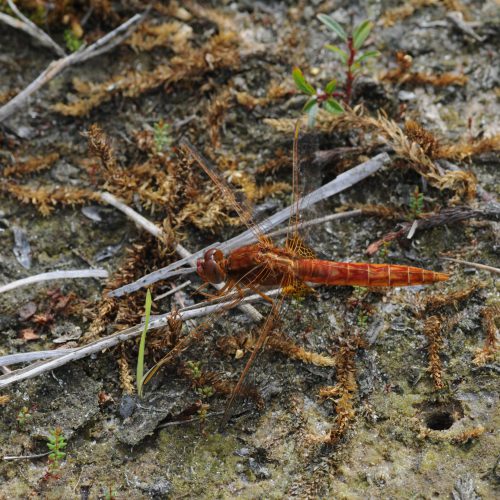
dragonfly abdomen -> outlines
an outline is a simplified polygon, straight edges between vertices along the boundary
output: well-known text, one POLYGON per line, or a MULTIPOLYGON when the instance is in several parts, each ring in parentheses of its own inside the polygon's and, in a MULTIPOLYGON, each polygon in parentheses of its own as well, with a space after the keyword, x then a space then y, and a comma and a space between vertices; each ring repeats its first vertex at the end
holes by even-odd
POLYGON ((402 265, 358 263, 348 263, 328 261, 316 259, 300 259, 296 261, 296 276, 303 281, 333 285, 368 286, 405 286, 427 284, 447 280, 449 275, 444 273, 434 272, 420 268, 402 265))

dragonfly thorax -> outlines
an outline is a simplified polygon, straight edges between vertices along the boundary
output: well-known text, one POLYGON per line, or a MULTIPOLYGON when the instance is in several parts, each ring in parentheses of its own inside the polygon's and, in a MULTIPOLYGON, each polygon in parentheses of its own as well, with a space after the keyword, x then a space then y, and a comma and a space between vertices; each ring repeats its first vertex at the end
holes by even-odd
POLYGON ((217 249, 210 249, 205 252, 204 257, 197 260, 197 272, 200 277, 207 282, 215 284, 221 283, 226 280, 226 272, 224 268, 224 256, 221 250, 217 249))

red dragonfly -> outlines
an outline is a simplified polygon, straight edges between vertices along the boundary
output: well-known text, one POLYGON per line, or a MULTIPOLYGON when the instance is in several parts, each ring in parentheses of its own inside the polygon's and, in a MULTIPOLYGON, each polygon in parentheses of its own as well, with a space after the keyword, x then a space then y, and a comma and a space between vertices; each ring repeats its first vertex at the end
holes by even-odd
MULTIPOLYGON (((225 255, 217 248, 208 249, 202 258, 197 260, 197 272, 207 285, 225 283, 216 296, 220 298, 235 290, 242 299, 247 290, 256 293, 272 304, 272 310, 265 322, 252 352, 230 398, 223 418, 222 425, 229 419, 231 406, 242 389, 244 380, 260 349, 264 344, 279 316, 285 295, 302 294, 310 290, 307 282, 331 285, 345 285, 371 287, 394 287, 429 284, 449 279, 447 274, 404 265, 339 262, 317 259, 312 251, 302 241, 297 233, 299 222, 298 212, 299 198, 297 191, 298 179, 298 138, 299 130, 297 125, 294 138, 293 161, 294 208, 294 230, 282 247, 275 246, 271 239, 260 231, 258 225, 252 221, 249 208, 244 204, 237 202, 231 189, 194 149, 186 140, 180 144, 184 153, 195 160, 217 186, 221 192, 229 201, 244 223, 256 233, 259 242, 238 248, 225 255), (266 288, 280 286, 282 294, 275 300, 265 293, 266 288)), ((170 353, 166 356, 171 359, 170 353)), ((153 370, 153 374, 159 366, 153 370)))

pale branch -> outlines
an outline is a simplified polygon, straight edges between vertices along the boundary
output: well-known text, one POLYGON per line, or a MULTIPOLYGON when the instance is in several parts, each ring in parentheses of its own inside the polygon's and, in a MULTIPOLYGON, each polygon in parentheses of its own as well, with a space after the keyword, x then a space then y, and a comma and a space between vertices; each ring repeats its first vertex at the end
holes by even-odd
POLYGON ((12 0, 7 0, 9 7, 19 19, 13 17, 4 13, 0 13, 0 21, 12 27, 23 31, 40 42, 44 46, 49 48, 55 52, 58 56, 62 57, 67 56, 65 52, 52 38, 29 19, 21 13, 15 4, 12 0))
MULTIPOLYGON (((348 211, 329 215, 301 222, 296 226, 298 229, 302 229, 311 226, 325 223, 334 220, 341 220, 349 218, 358 216, 363 214, 363 210, 359 209, 355 209, 357 210, 348 211)), ((266 236, 273 237, 278 236, 289 233, 289 228, 282 228, 284 229, 277 230, 270 233, 266 236)))
POLYGON ((62 270, 43 273, 18 280, 9 283, 0 287, 0 294, 20 287, 51 280, 87 278, 108 278, 108 271, 104 269, 84 269, 82 270, 62 270))
POLYGON ((165 235, 162 229, 134 210, 110 193, 108 192, 100 192, 99 195, 100 199, 105 203, 110 205, 122 212, 130 219, 143 229, 157 238, 161 238, 165 235))
POLYGON ((0 357, 0 367, 2 367, 29 362, 42 360, 50 358, 57 358, 70 352, 75 349, 54 349, 52 350, 38 351, 24 352, 7 355, 0 357))
POLYGON ((479 269, 488 271, 492 273, 499 274, 500 274, 500 269, 490 266, 478 263, 471 262, 459 259, 447 257, 440 257, 444 260, 445 260, 458 263, 479 269))
MULTIPOLYGON (((189 280, 188 280, 183 283, 160 295, 154 297, 153 301, 157 301, 173 294, 179 291, 192 284, 193 283, 189 280)), ((197 269, 193 268, 189 271, 192 272, 197 271, 195 270, 197 269)))
POLYGON ((133 17, 88 47, 83 47, 79 50, 73 53, 52 62, 48 66, 40 75, 23 90, 12 99, 0 108, 0 122, 4 121, 23 106, 24 106, 29 97, 69 66, 81 63, 89 59, 97 56, 112 49, 130 35, 133 29, 142 21, 146 14, 135 14, 133 17))
POLYGON ((22 455, 18 456, 11 456, 7 455, 2 457, 2 460, 8 461, 11 460, 31 460, 44 457, 49 455, 52 452, 48 451, 47 452, 39 454, 35 454, 23 456, 22 455))
MULTIPOLYGON (((381 153, 373 158, 337 176, 334 180, 314 191, 301 200, 300 209, 304 210, 319 202, 343 191, 365 179, 379 170, 391 160, 387 153, 381 153)), ((175 270, 195 259, 203 256, 207 249, 216 247, 227 253, 234 249, 257 241, 254 232, 249 229, 239 235, 221 244, 215 243, 195 253, 190 257, 186 257, 150 274, 146 275, 134 282, 123 286, 110 292, 109 296, 116 297, 136 291, 153 283, 176 275, 175 270)), ((293 212, 295 206, 291 206, 278 212, 264 221, 259 223, 259 227, 265 235, 276 226, 288 219, 293 212)))
MULTIPOLYGON (((79 348, 68 350, 59 349, 54 351, 50 356, 58 356, 54 359, 42 362, 38 361, 24 368, 0 376, 0 388, 6 387, 16 382, 36 377, 46 372, 51 371, 66 364, 113 347, 141 335, 144 328, 144 324, 139 324, 95 341, 79 348)), ((195 309, 184 310, 157 316, 150 322, 148 331, 168 326, 170 319, 178 319, 184 321, 205 316, 214 313, 231 305, 231 303, 225 302, 212 305, 203 305, 195 309)), ((12 358, 13 354, 0 358, 0 367, 9 364, 13 364, 12 359, 19 363, 21 358, 12 358)), ((256 294, 241 300, 238 305, 247 305, 251 302, 263 299, 260 295, 256 294)), ((278 294, 280 290, 274 290, 270 295, 278 294)))

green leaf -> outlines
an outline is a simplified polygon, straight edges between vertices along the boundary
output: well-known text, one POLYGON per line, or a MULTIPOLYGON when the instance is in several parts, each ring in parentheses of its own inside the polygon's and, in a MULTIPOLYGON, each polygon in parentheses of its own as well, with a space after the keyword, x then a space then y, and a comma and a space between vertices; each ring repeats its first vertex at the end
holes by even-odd
POLYGON ((326 94, 331 94, 335 89, 337 84, 337 80, 334 79, 329 82, 326 85, 324 90, 326 94))
POLYGON ((318 14, 317 16, 320 21, 339 36, 342 40, 347 41, 347 37, 346 33, 340 24, 331 17, 325 14, 318 14))
POLYGON ((145 350, 146 336, 148 329, 152 302, 151 293, 149 289, 147 291, 145 307, 145 319, 144 328, 141 336, 138 356, 136 378, 137 392, 140 398, 143 393, 144 369, 144 356, 145 350))
POLYGON ((339 56, 343 64, 347 64, 348 56, 346 52, 335 45, 327 44, 326 43, 325 48, 339 56))
POLYGON ((369 20, 365 20, 356 27, 353 32, 353 44, 355 49, 358 50, 363 44, 370 33, 373 27, 373 23, 369 20))
POLYGON ((342 106, 336 99, 330 98, 324 103, 324 105, 325 109, 329 112, 333 114, 340 114, 344 112, 344 110, 342 106))
POLYGON ((293 78, 298 89, 309 95, 314 95, 316 92, 314 88, 307 82, 301 70, 297 67, 295 67, 292 72, 293 78))
POLYGON ((356 63, 360 63, 365 60, 369 58, 376 57, 380 56, 380 52, 379 52, 375 50, 373 51, 368 51, 364 53, 355 60, 356 63))
POLYGON ((317 104, 317 96, 313 96, 307 101, 303 108, 303 112, 309 112, 310 109, 316 104, 317 104))
POLYGON ((313 128, 315 124, 317 114, 319 107, 316 101, 311 107, 308 112, 308 126, 309 128, 313 128))

